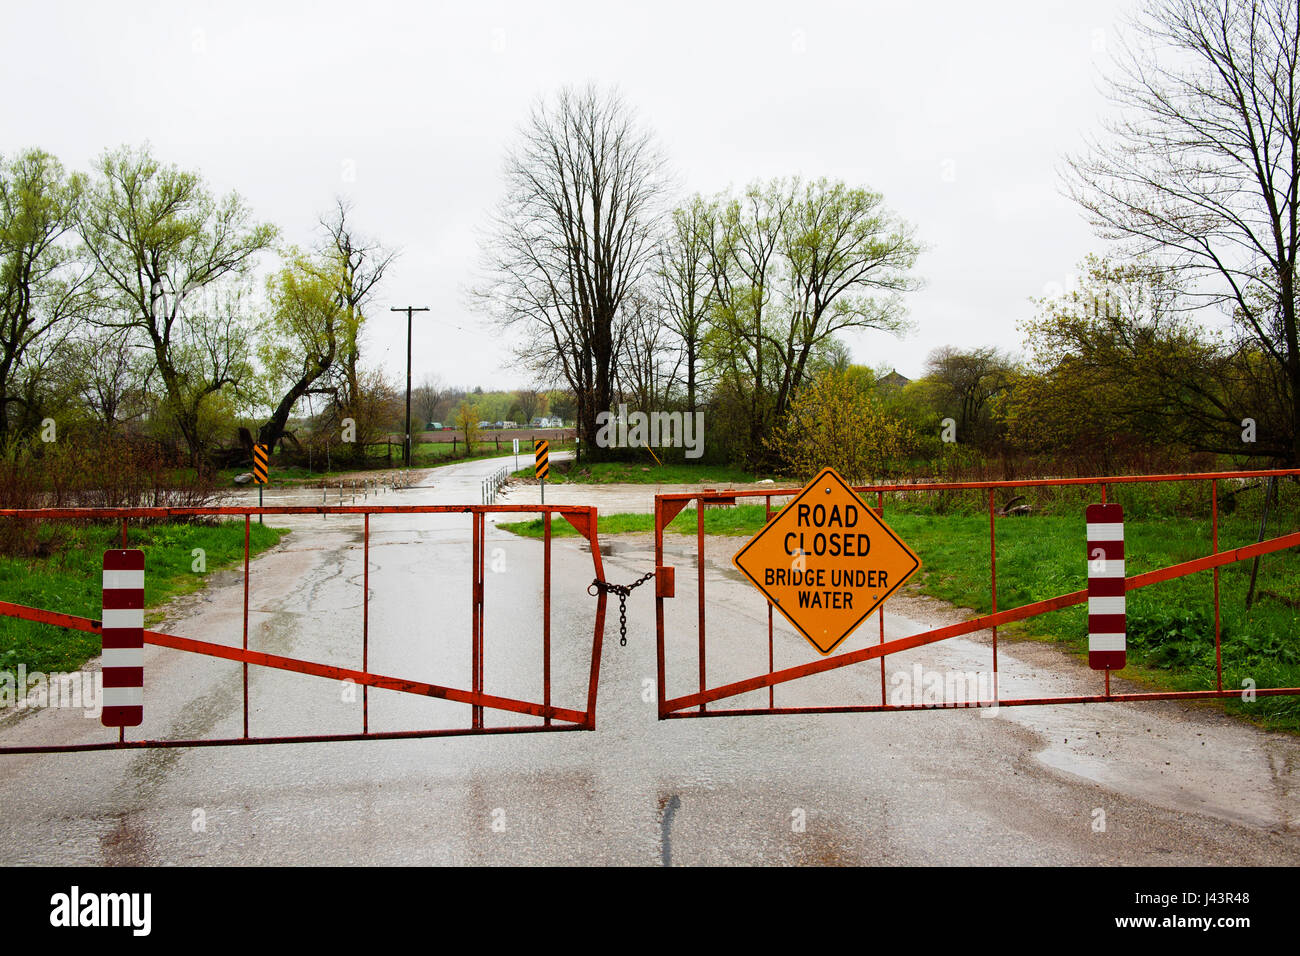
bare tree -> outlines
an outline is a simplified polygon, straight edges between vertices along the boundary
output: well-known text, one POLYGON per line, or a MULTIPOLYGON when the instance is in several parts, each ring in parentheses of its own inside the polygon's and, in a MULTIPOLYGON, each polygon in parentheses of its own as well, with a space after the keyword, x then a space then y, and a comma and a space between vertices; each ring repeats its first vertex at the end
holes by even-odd
POLYGON ((358 388, 350 404, 337 408, 336 428, 346 418, 351 418, 355 431, 355 441, 351 444, 348 455, 355 461, 365 459, 369 447, 387 439, 390 434, 403 420, 403 391, 388 380, 381 369, 367 370, 362 369, 358 379, 358 388))
POLYGON ((1218 305, 1230 314, 1241 338, 1274 370, 1287 413, 1289 433, 1271 441, 1291 462, 1300 461, 1300 342, 1297 338, 1296 258, 1300 240, 1300 85, 1296 82, 1300 48, 1300 8, 1294 0, 1158 0, 1130 23, 1133 37, 1122 45, 1109 93, 1121 112, 1105 126, 1109 138, 1070 160, 1069 189, 1104 237, 1121 241, 1130 252, 1159 255, 1193 282, 1192 303, 1218 305))
POLYGON ((358 367, 360 359, 360 337, 365 318, 364 311, 371 299, 375 288, 397 256, 397 251, 386 249, 376 241, 359 235, 349 220, 354 206, 350 200, 338 197, 334 209, 319 220, 326 235, 318 251, 333 263, 339 271, 337 294, 339 304, 344 311, 342 327, 345 331, 338 348, 342 379, 338 402, 348 406, 356 399, 361 385, 358 367))
POLYGON ((531 388, 517 390, 515 394, 515 403, 521 414, 520 424, 525 427, 530 425, 533 418, 546 410, 547 397, 544 391, 531 388))
POLYGON ((461 386, 447 386, 441 390, 437 404, 434 409, 433 419, 448 423, 453 421, 457 410, 459 406, 469 393, 469 389, 461 386))
POLYGON ((684 206, 673 211, 667 239, 662 245, 656 275, 657 292, 663 303, 666 323, 679 339, 685 373, 687 411, 693 413, 697 408, 697 393, 700 386, 701 349, 713 306, 712 285, 709 269, 707 234, 710 228, 711 207, 700 197, 696 196, 684 206))
POLYGON ((426 374, 419 385, 412 390, 412 401, 415 415, 418 419, 420 428, 437 418, 437 412, 446 391, 435 376, 426 374))
POLYGON ((653 261, 660 195, 665 186, 664 163, 648 132, 640 128, 619 94, 589 86, 583 90, 563 89, 552 103, 538 102, 522 129, 521 141, 506 159, 506 194, 484 249, 489 279, 477 295, 504 326, 520 326, 524 332, 523 357, 542 381, 566 381, 577 398, 578 431, 584 448, 597 456, 595 415, 612 404, 617 351, 616 317, 625 298, 653 261))
POLYGON ((963 350, 950 346, 943 346, 931 351, 926 361, 926 375, 939 393, 943 412, 955 414, 958 434, 962 440, 987 445, 995 426, 991 414, 995 401, 1010 388, 1015 365, 1011 358, 995 348, 985 347, 963 350))
POLYGON ((80 399, 96 421, 111 430, 142 417, 148 409, 144 384, 150 371, 142 353, 142 344, 133 330, 93 330, 68 344, 66 368, 60 370, 75 387, 80 399))
POLYGON ((682 363, 686 353, 671 341, 674 331, 666 316, 667 310, 663 299, 635 289, 625 301, 619 320, 618 386, 621 393, 637 408, 644 410, 661 410, 667 407, 676 388, 682 363))

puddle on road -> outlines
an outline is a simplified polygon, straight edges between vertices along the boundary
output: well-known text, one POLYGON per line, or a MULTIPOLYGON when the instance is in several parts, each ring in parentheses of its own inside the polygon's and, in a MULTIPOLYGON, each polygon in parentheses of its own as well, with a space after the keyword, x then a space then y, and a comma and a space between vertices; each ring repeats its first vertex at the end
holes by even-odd
MULTIPOLYGON (((731 554, 711 557, 706 550, 704 561, 704 569, 712 575, 727 580, 732 580, 744 583, 749 583, 748 579, 730 563, 731 554)), ((701 565, 700 556, 692 550, 689 554, 685 555, 683 563, 697 572, 701 565)))
POLYGON ((721 567, 711 564, 706 566, 706 570, 709 570, 721 577, 725 579, 734 580, 743 583, 749 583, 748 579, 739 571, 733 567, 721 567))
MULTIPOLYGON (((242 706, 242 671, 230 673, 219 680, 210 692, 185 704, 169 725, 168 733, 162 736, 167 739, 196 739, 206 737, 226 717, 242 706)), ((140 799, 157 792, 165 782, 169 774, 186 753, 181 747, 138 750, 126 768, 127 775, 134 780, 134 791, 140 799)))

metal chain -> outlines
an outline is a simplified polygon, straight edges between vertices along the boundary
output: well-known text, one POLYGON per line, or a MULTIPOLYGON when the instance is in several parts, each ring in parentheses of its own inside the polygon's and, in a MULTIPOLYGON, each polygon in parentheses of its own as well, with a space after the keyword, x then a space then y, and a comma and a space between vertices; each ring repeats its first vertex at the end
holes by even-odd
POLYGON ((654 576, 654 572, 650 571, 630 585, 616 585, 595 578, 587 590, 590 595, 595 596, 599 593, 613 593, 619 596, 620 646, 626 646, 627 642, 626 633, 626 600, 631 591, 643 584, 654 576))

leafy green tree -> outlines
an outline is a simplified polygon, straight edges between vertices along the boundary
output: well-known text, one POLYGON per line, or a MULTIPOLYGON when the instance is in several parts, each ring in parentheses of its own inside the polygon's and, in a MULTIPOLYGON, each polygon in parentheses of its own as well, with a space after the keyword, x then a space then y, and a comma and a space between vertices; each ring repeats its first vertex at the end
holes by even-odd
POLYGON ((865 328, 899 331, 904 325, 903 294, 919 285, 910 272, 921 250, 912 228, 886 208, 881 194, 822 179, 809 182, 778 180, 751 185, 739 198, 724 194, 699 208, 699 230, 707 245, 713 312, 703 348, 710 363, 731 393, 746 397, 751 454, 761 451, 770 428, 784 417, 792 397, 803 383, 811 361, 843 330, 865 328))
POLYGON ((781 240, 791 285, 788 322, 780 341, 783 364, 775 412, 780 417, 792 392, 801 382, 807 363, 816 350, 842 330, 868 328, 897 332, 904 328, 903 294, 920 286, 911 271, 921 251, 913 228, 886 208, 881 194, 822 178, 802 185, 794 183, 790 220, 781 240))
POLYGON ((972 444, 987 453, 993 451, 1002 434, 1004 424, 1003 405, 1013 377, 1015 365, 1011 358, 995 348, 985 347, 962 350, 947 345, 932 351, 927 359, 926 376, 930 399, 944 417, 952 418, 958 441, 972 444))
POLYGON ((327 377, 338 357, 340 340, 347 341, 354 332, 356 314, 342 304, 337 293, 341 279, 339 264, 328 260, 315 260, 295 251, 290 253, 287 265, 267 281, 269 312, 261 324, 262 334, 259 353, 269 387, 275 397, 272 413, 259 428, 257 440, 271 446, 280 441, 293 410, 309 394, 333 394, 336 390, 327 377))
POLYGON ((40 150, 27 150, 6 163, 0 158, 0 444, 8 437, 16 409, 26 408, 29 414, 19 416, 31 424, 33 404, 41 389, 40 369, 93 306, 91 270, 67 239, 74 235, 84 187, 81 176, 68 176, 56 158, 40 150))
POLYGON ((1119 425, 1119 417, 1109 412, 1120 391, 1108 377, 1097 374, 1074 356, 1065 356, 1050 369, 1043 371, 1029 370, 1016 378, 1008 398, 1008 418, 1009 440, 1014 448, 1025 453, 1051 456, 1058 461, 1074 460, 1095 461, 1103 470, 1112 471, 1121 464, 1118 454, 1127 443, 1121 439, 1125 432, 1119 425))
POLYGON ((1172 450, 1186 448, 1239 454, 1250 449, 1241 444, 1241 419, 1249 405, 1243 372, 1250 359, 1206 331, 1187 314, 1180 277, 1150 261, 1139 260, 1121 264, 1091 257, 1084 264, 1080 287, 1063 296, 1039 300, 1037 315, 1021 327, 1031 351, 1028 372, 1013 382, 1007 410, 1011 441, 1024 450, 1084 453, 1106 467, 1116 466, 1116 453, 1126 447, 1153 445, 1172 450))
POLYGON ((823 467, 832 466, 850 483, 863 484, 888 473, 902 456, 910 440, 906 424, 889 415, 873 400, 861 381, 848 373, 827 369, 812 380, 796 395, 788 415, 769 440, 770 450, 800 478, 808 479, 823 467))
POLYGON ((480 431, 478 426, 479 416, 479 409, 467 401, 463 401, 455 413, 454 424, 462 433, 464 440, 466 452, 466 458, 472 456, 480 436, 480 431))
POLYGON ((228 386, 238 386, 249 374, 247 334, 248 302, 236 282, 246 274, 257 254, 270 246, 277 231, 270 225, 253 223, 245 203, 234 193, 219 201, 210 196, 199 175, 161 164, 147 150, 124 148, 103 154, 79 221, 80 232, 94 260, 112 311, 103 321, 107 326, 136 330, 153 354, 157 378, 195 468, 203 468, 206 448, 199 424, 202 401, 228 386))
POLYGON ((889 414, 905 422, 908 426, 911 442, 908 451, 909 457, 938 464, 951 450, 951 444, 943 441, 944 431, 943 418, 948 417, 943 410, 945 403, 943 389, 934 381, 928 378, 920 378, 901 386, 877 383, 876 393, 883 409, 889 414))
POLYGON ((726 387, 746 408, 747 458, 756 458, 762 453, 764 436, 775 414, 771 394, 772 367, 777 359, 774 346, 776 325, 769 308, 777 280, 778 250, 792 198, 779 182, 764 185, 752 184, 741 199, 722 195, 711 202, 707 242, 714 311, 704 346, 708 361, 726 387))

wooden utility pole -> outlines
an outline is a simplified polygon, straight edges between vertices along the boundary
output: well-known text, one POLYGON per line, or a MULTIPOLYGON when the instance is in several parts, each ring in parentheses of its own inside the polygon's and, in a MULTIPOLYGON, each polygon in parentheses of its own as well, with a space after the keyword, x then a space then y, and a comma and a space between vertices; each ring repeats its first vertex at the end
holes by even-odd
POLYGON ((404 451, 404 466, 409 468, 411 464, 412 443, 411 438, 411 354, 412 314, 416 311, 426 312, 431 310, 425 307, 409 307, 390 307, 393 312, 406 312, 408 317, 408 331, 406 377, 406 417, 404 451))

